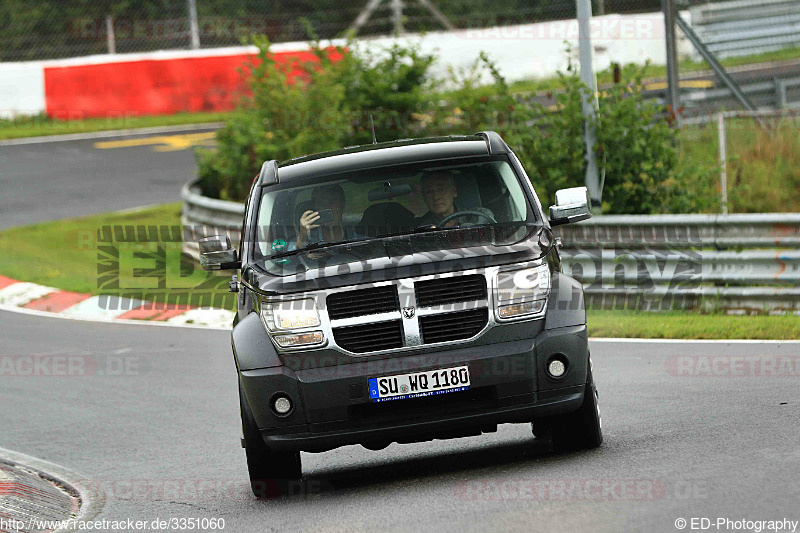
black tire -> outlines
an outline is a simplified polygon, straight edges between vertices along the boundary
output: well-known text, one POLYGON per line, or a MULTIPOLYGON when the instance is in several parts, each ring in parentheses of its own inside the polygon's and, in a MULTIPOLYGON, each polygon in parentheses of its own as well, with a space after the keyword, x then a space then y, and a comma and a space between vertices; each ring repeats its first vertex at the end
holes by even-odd
POLYGON ((260 499, 274 498, 287 493, 300 482, 302 474, 300 452, 275 452, 269 449, 263 440, 245 398, 240 383, 239 390, 243 436, 251 487, 255 496, 260 499))
POLYGON ((552 436, 554 449, 560 451, 570 451, 584 449, 591 449, 599 447, 603 443, 602 426, 602 420, 600 414, 598 400, 598 392, 592 377, 591 362, 589 365, 583 403, 578 410, 565 416, 557 418, 552 421, 552 436))
POLYGON ((599 447, 603 443, 602 422, 599 410, 597 389, 594 383, 590 361, 588 367, 587 381, 585 385, 584 400, 581 406, 577 411, 562 416, 537 419, 532 422, 532 431, 536 439, 551 439, 554 451, 571 451, 583 449, 591 449, 599 447))

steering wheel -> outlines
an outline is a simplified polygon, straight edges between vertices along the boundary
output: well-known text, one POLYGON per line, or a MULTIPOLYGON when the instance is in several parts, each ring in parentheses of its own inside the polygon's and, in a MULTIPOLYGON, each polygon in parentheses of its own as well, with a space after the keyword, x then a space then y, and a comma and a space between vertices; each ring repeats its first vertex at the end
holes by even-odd
POLYGON ((485 212, 476 210, 466 210, 462 211, 457 211, 447 216, 436 225, 442 227, 452 220, 462 217, 469 216, 474 216, 481 217, 488 221, 489 223, 496 224, 497 222, 494 217, 490 215, 485 212))

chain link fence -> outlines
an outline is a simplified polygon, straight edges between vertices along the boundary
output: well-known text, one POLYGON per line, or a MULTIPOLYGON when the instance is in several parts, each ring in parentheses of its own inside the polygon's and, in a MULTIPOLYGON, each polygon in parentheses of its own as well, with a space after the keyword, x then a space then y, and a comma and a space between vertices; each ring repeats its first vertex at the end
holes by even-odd
MULTIPOLYGON (((4 0, 0 5, 0 62, 38 60, 99 54, 239 46, 255 34, 265 34, 275 43, 306 40, 311 37, 326 39, 354 35, 360 38, 393 34, 494 27, 576 18, 575 0, 360 0, 344 4, 336 0, 294 1, 258 0, 142 0, 134 2, 118 0, 4 0)), ((680 17, 695 35, 697 43, 689 43, 685 31, 678 27, 679 48, 680 106, 686 115, 745 108, 780 109, 800 107, 800 34, 795 30, 800 21, 800 0, 765 0, 756 4, 749 0, 675 0, 680 17), (704 58, 703 49, 721 63, 740 90, 733 88, 704 58)), ((591 0, 595 16, 662 11, 662 0, 591 0)), ((652 98, 664 98, 663 71, 656 69, 648 70, 652 98)))
MULTIPOLYGON (((242 44, 252 34, 265 34, 274 42, 306 41, 311 35, 322 39, 344 37, 350 31, 361 37, 407 32, 424 32, 451 29, 480 28, 575 18, 575 0, 359 0, 349 3, 332 0, 297 1, 255 0, 142 0, 134 2, 115 0, 4 0, 0 5, 0 62, 23 61, 113 53, 234 46, 242 44)), ((595 14, 650 12, 660 10, 660 0, 592 0, 595 14)))

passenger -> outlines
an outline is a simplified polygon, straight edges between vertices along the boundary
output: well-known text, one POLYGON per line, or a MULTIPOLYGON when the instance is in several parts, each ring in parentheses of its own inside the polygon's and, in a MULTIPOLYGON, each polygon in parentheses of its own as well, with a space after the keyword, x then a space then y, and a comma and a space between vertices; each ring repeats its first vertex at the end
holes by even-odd
POLYGON ((305 211, 300 217, 298 235, 294 245, 290 249, 300 249, 312 243, 326 242, 331 243, 358 238, 352 227, 345 226, 342 221, 345 204, 345 193, 341 186, 337 184, 316 187, 312 192, 312 203, 313 209, 305 211), (325 224, 315 224, 320 218, 320 210, 330 209, 333 216, 331 221, 325 224))

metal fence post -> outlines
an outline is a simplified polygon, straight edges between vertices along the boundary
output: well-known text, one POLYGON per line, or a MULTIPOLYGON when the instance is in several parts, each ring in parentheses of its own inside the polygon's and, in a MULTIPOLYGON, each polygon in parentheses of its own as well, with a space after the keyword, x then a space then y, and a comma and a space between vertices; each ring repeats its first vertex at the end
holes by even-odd
POLYGON ((725 124, 725 118, 724 113, 720 112, 717 115, 719 153, 720 175, 720 189, 722 214, 728 214, 727 183, 727 153, 726 155, 727 146, 725 124))
POLYGON ((592 15, 590 0, 576 0, 578 21, 580 74, 582 83, 588 88, 589 94, 584 95, 582 106, 584 121, 584 138, 586 167, 585 172, 585 181, 592 203, 593 209, 598 211, 601 206, 601 193, 598 168, 595 147, 597 141, 595 128, 597 112, 597 84, 592 61, 592 49, 590 29, 590 23, 592 15))
POLYGON ((403 18, 403 0, 391 0, 390 4, 392 12, 392 20, 394 31, 398 36, 404 33, 403 18))
POLYGON ((675 125, 678 125, 679 116, 678 111, 680 107, 679 88, 679 75, 677 59, 675 13, 675 0, 662 0, 662 6, 664 15, 667 77, 668 92, 667 99, 670 108, 676 119, 675 125))
POLYGON ((107 36, 107 45, 109 54, 116 54, 115 36, 113 19, 112 15, 106 15, 105 19, 105 23, 107 36))
POLYGON ((200 44, 199 29, 198 18, 195 0, 187 0, 188 16, 190 25, 190 29, 191 49, 200 49, 200 44))

